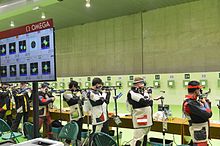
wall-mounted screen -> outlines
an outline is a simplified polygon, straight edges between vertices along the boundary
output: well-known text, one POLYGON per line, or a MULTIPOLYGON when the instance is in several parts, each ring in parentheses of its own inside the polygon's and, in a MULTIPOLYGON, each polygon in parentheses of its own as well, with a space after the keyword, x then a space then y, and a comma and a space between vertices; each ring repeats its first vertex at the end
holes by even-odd
POLYGON ((16 28, 0 32, 0 76, 1 82, 14 82, 29 81, 27 82, 34 81, 52 81, 56 80, 55 54, 55 50, 54 33, 53 23, 52 19, 39 22, 16 28))

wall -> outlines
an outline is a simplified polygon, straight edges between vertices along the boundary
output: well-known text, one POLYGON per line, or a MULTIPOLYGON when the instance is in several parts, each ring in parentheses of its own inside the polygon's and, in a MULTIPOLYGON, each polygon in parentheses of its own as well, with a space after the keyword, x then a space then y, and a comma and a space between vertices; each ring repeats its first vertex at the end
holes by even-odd
MULTIPOLYGON (((160 74, 160 88, 154 88, 153 91, 153 97, 156 97, 161 95, 165 96, 165 103, 171 105, 181 105, 184 98, 187 93, 187 89, 183 86, 184 74, 182 73, 177 73, 173 74, 160 74), (175 86, 172 88, 168 87, 167 81, 170 80, 170 76, 173 76, 172 80, 176 81, 175 82, 175 86), (163 90, 167 92, 164 94, 159 91, 163 90)), ((211 100, 214 107, 218 104, 218 99, 220 99, 220 92, 218 83, 219 77, 219 73, 217 72, 207 72, 205 73, 190 73, 191 77, 191 80, 199 80, 197 81, 203 80, 203 79, 208 81, 207 87, 205 89, 204 87, 204 92, 208 91, 209 88, 211 88, 211 94, 209 95, 210 99, 211 100)), ((126 103, 126 99, 127 93, 130 88, 128 85, 128 81, 132 81, 129 78, 130 75, 114 75, 116 76, 111 76, 111 81, 109 81, 112 85, 116 85, 116 81, 121 81, 122 85, 122 88, 117 90, 117 93, 123 93, 123 96, 117 101, 121 103, 126 103)), ((81 83, 81 88, 86 88, 85 85, 86 82, 92 82, 87 80, 89 78, 85 77, 74 77, 70 76, 72 77, 66 77, 58 78, 57 83, 57 89, 63 89, 59 86, 61 82, 62 83, 65 83, 64 89, 68 89, 68 84, 71 78, 81 83)), ((142 74, 140 75, 136 75, 133 77, 138 76, 144 77, 147 82, 147 86, 153 86, 153 82, 155 79, 155 74, 142 74)), ((100 78, 104 81, 102 82, 106 82, 108 76, 100 76, 100 78)), ((91 80, 93 79, 93 76, 90 76, 91 80)), ((113 91, 112 94, 114 94, 113 91)))
POLYGON ((59 77, 70 76, 104 75, 113 74, 111 75, 130 74, 155 73, 190 72, 219 71, 220 69, 219 65, 220 59, 219 55, 220 51, 219 47, 220 45, 220 18, 220 0, 202 0, 168 7, 137 14, 109 19, 62 29, 56 31, 57 65, 57 74, 59 77))
POLYGON ((140 73, 142 68, 142 64, 141 45, 140 41, 141 41, 140 17, 139 13, 134 15, 127 16, 100 21, 59 30, 56 32, 57 62, 57 72, 58 76, 72 76, 95 75, 113 74, 117 74, 136 73, 134 74, 140 73))
POLYGON ((219 59, 220 48, 219 50, 220 42, 220 0, 201 0, 195 2, 187 3, 175 6, 159 9, 152 11, 147 12, 143 14, 144 36, 144 73, 161 73, 184 72, 193 72, 216 71, 220 70, 219 64, 220 58, 219 59))

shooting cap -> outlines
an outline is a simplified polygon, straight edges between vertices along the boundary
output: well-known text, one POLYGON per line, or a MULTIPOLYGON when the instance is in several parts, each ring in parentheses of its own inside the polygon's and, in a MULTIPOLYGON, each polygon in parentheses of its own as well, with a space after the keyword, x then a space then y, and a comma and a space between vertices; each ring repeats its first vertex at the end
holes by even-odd
POLYGON ((190 81, 188 84, 187 88, 190 89, 199 89, 203 88, 203 85, 202 87, 198 81, 190 81))
POLYGON ((135 77, 133 84, 141 83, 146 84, 146 83, 143 78, 139 77, 135 77))

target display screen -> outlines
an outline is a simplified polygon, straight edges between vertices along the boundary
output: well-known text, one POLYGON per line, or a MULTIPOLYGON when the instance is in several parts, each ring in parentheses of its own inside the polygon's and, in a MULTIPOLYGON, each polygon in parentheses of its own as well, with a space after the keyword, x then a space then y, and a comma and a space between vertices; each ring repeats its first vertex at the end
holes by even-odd
POLYGON ((52 81, 56 80, 55 59, 54 31, 52 19, 47 20, 31 24, 10 30, 0 32, 0 76, 1 82, 14 82, 29 81, 27 82, 34 81, 52 81))

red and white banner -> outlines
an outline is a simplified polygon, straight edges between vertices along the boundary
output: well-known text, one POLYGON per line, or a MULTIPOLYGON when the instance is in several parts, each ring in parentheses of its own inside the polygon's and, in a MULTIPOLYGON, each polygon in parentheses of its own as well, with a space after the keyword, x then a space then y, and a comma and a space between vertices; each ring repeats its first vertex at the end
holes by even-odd
POLYGON ((47 19, 49 20, 46 20, 34 23, 19 27, 7 30, 0 32, 0 39, 7 38, 20 35, 22 34, 31 33, 29 32, 39 31, 45 29, 52 28, 53 26, 53 20, 51 19, 47 19))
POLYGON ((137 118, 137 124, 140 125, 147 125, 148 119, 147 120, 147 115, 145 115, 142 117, 137 118))

